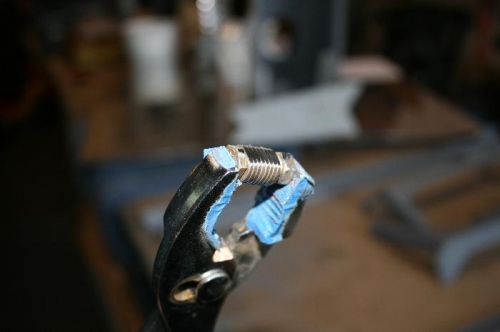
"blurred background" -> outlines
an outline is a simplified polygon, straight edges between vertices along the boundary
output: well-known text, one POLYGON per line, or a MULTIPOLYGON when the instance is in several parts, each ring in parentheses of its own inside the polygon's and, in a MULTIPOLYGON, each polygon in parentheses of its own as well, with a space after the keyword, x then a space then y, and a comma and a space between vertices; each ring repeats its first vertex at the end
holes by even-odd
MULTIPOLYGON (((255 144, 291 152, 316 179, 316 194, 310 199, 294 236, 275 247, 256 272, 229 297, 217 325, 217 331, 500 331, 500 144, 497 133, 500 120, 500 1, 348 0, 3 0, 0 6, 0 170, 3 307, 0 331, 136 331, 154 306, 150 283, 152 264, 161 238, 163 213, 176 189, 201 157, 203 148, 229 144, 255 144)), ((253 201, 246 191, 236 195, 219 222, 218 231, 223 234, 228 224, 242 217, 253 201)))

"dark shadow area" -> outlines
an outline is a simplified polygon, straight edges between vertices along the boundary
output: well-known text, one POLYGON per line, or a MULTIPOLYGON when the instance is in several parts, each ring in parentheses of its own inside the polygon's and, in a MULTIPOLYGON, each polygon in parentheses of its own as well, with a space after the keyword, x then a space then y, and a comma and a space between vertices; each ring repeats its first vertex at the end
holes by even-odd
POLYGON ((25 122, 0 129, 0 158, 1 218, 0 227, 3 269, 3 318, 0 324, 1 331, 108 331, 107 326, 96 288, 77 248, 75 228, 77 224, 76 209, 78 195, 68 160, 59 123, 52 105, 46 104, 39 109, 37 114, 25 122))

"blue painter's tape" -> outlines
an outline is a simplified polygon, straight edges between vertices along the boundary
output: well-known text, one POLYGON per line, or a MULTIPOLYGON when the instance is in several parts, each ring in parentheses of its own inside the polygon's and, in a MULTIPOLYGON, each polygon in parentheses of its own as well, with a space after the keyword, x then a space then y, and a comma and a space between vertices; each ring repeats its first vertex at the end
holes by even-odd
MULTIPOLYGON (((206 216, 205 221, 203 224, 202 228, 207 239, 211 246, 216 249, 220 249, 220 237, 215 231, 215 225, 222 210, 229 202, 235 190, 241 183, 236 177, 235 180, 226 187, 222 194, 214 205, 212 205, 206 216)), ((217 163, 226 169, 231 170, 236 169, 237 165, 236 162, 225 147, 221 146, 221 147, 212 148, 204 150, 204 157, 211 154, 217 163)))
MULTIPOLYGON (((256 204, 246 215, 246 226, 253 231, 261 242, 270 245, 283 240, 283 233, 288 220, 300 201, 305 199, 313 193, 314 179, 295 161, 296 174, 292 181, 286 185, 277 189, 276 186, 265 186, 260 189, 256 198, 256 204)), ((229 203, 234 192, 239 185, 241 185, 241 181, 235 178, 225 189, 217 201, 209 210, 202 228, 208 241, 213 248, 220 249, 220 237, 215 231, 215 225, 219 216, 224 208, 229 203)), ((229 170, 236 170, 237 163, 225 147, 218 147, 204 150, 204 157, 211 155, 219 165, 229 170)))
POLYGON ((204 158, 211 154, 217 162, 220 165, 224 168, 230 170, 236 169, 237 165, 237 161, 233 158, 229 152, 226 147, 222 146, 213 148, 205 149, 204 152, 204 158))
POLYGON ((217 221, 219 216, 223 209, 230 201, 233 194, 236 189, 241 183, 236 177, 235 179, 230 185, 226 187, 223 193, 214 205, 210 209, 207 214, 205 221, 203 225, 203 230, 207 239, 213 248, 218 250, 220 247, 220 239, 219 235, 215 231, 215 225, 217 221))
POLYGON ((295 178, 288 184, 271 192, 271 187, 263 187, 257 194, 255 206, 246 214, 246 226, 254 232, 261 242, 270 245, 283 240, 283 233, 288 220, 300 201, 305 199, 314 192, 312 179, 305 171, 295 178))

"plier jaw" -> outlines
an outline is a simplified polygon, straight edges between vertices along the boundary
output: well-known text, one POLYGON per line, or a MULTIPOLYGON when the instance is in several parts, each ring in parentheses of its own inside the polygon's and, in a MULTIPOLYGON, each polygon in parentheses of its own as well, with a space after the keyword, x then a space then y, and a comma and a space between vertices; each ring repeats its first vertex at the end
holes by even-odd
POLYGON ((267 148, 233 145, 205 150, 205 157, 188 176, 171 201, 164 215, 164 234, 156 257, 153 274, 153 288, 155 292, 157 310, 141 331, 213 331, 218 314, 227 294, 254 269, 274 243, 278 242, 292 233, 306 199, 313 191, 314 181, 291 155, 277 152, 267 148), (243 219, 234 223, 229 233, 224 237, 219 236, 214 229, 218 217, 236 189, 242 183, 261 185, 254 205, 243 219))

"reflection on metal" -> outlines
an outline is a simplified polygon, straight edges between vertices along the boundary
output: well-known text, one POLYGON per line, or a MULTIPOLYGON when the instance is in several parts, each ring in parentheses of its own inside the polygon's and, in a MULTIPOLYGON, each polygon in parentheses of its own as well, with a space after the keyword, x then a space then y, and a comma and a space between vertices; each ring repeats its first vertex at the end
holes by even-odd
POLYGON ((171 301, 178 303, 191 303, 196 301, 205 302, 212 302, 222 297, 229 291, 231 284, 231 280, 225 271, 218 269, 214 269, 201 274, 189 277, 176 285, 171 295, 171 301))

